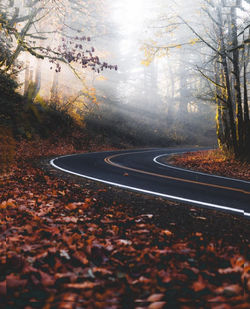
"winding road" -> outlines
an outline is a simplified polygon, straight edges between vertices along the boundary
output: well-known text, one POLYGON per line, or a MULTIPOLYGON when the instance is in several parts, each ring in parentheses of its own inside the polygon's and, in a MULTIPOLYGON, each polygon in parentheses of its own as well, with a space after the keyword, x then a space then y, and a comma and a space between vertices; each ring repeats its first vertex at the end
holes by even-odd
POLYGON ((158 148, 156 149, 149 149, 88 153, 58 157, 50 161, 51 165, 56 168, 65 172, 93 180, 125 188, 174 200, 204 207, 213 208, 236 213, 250 217, 250 181, 239 180, 192 171, 172 166, 164 163, 163 157, 170 154, 190 151, 201 150, 197 148, 158 148))

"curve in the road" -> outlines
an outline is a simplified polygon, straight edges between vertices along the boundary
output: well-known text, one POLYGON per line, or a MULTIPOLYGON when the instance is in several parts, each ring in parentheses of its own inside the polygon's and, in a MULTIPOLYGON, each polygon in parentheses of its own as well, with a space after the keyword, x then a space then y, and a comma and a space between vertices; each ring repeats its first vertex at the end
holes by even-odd
POLYGON ((175 153, 185 152, 198 149, 153 149, 149 150, 142 150, 111 152, 88 153, 79 155, 72 155, 59 157, 50 161, 52 166, 65 172, 89 179, 124 188, 192 204, 238 213, 250 217, 250 182, 197 172, 184 169, 168 165, 158 161, 161 157, 175 153))
MULTIPOLYGON (((116 163, 111 160, 115 158, 116 158, 122 154, 117 154, 107 157, 106 157, 104 161, 108 164, 124 169, 144 174, 162 178, 175 180, 188 183, 202 185, 208 187, 208 186, 216 188, 219 188, 232 191, 241 192, 245 194, 250 194, 250 190, 249 192, 245 190, 238 188, 234 188, 213 184, 211 184, 199 181, 182 178, 165 175, 160 174, 152 172, 150 172, 134 168, 116 163)), ((207 175, 211 176, 211 175, 203 173, 204 174, 202 175, 207 175)), ((164 166, 168 167, 171 167, 170 166, 166 165, 164 166)), ((129 153, 127 154, 131 154, 133 153, 129 153)), ((182 170, 178 168, 177 168, 176 169, 177 169, 182 170)), ((184 171, 188 171, 190 170, 186 170, 184 171)), ((170 168, 175 168, 171 166, 172 167, 170 168)), ((203 174, 202 173, 198 173, 201 174, 203 174)), ((231 178, 226 178, 229 179, 231 178)))
MULTIPOLYGON (((215 175, 207 173, 192 170, 188 170, 188 169, 175 166, 160 161, 160 159, 170 156, 169 154, 164 154, 162 155, 156 156, 153 160, 155 163, 166 167, 168 168, 172 168, 173 169, 187 172, 192 173, 218 178, 230 180, 233 180, 237 182, 245 183, 250 184, 250 181, 243 180, 230 177, 227 177, 219 175, 215 175)), ((171 153, 171 156, 176 154, 180 154, 183 152, 180 152, 176 153, 171 153)), ((184 151, 183 153, 185 153, 184 151)))

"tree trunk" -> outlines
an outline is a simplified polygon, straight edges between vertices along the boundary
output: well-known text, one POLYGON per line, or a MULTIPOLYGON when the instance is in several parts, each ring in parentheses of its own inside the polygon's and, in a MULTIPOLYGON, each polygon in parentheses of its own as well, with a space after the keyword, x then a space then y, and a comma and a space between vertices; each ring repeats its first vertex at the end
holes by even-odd
POLYGON ((50 99, 50 100, 52 103, 56 103, 58 100, 58 72, 57 74, 54 70, 53 79, 53 81, 50 93, 51 94, 50 99))
POLYGON ((218 19, 220 23, 219 28, 219 32, 220 46, 223 70, 225 77, 226 86, 227 94, 227 106, 229 114, 230 123, 231 139, 232 148, 235 155, 238 156, 238 146, 237 141, 236 128, 234 118, 232 95, 230 81, 228 66, 227 62, 227 58, 224 40, 224 36, 222 27, 223 23, 222 15, 221 11, 221 7, 218 6, 217 9, 218 19))
POLYGON ((23 48, 22 45, 24 39, 27 33, 31 27, 33 23, 34 17, 36 16, 37 12, 36 10, 33 10, 33 14, 32 12, 27 23, 24 27, 22 31, 21 30, 21 35, 20 35, 18 44, 13 54, 9 60, 6 67, 5 71, 7 72, 12 66, 15 62, 15 61, 19 55, 23 48))
MULTIPOLYGON (((243 134, 243 140, 245 148, 249 156, 250 142, 250 129, 249 110, 248 97, 247 78, 247 67, 248 63, 249 55, 250 48, 248 46, 248 51, 246 52, 245 46, 244 44, 243 53, 243 77, 244 97, 244 115, 243 134)), ((243 41, 245 41, 245 37, 243 32, 243 41)), ((249 33, 250 35, 250 30, 249 33)))
POLYGON ((242 104, 242 99, 241 94, 240 79, 239 58, 239 51, 237 47, 238 46, 237 29, 236 8, 237 7, 231 7, 231 13, 232 35, 232 41, 234 50, 233 51, 233 72, 235 77, 234 81, 235 97, 236 101, 235 105, 236 109, 236 130, 238 145, 238 151, 241 152, 243 151, 243 125, 242 104))

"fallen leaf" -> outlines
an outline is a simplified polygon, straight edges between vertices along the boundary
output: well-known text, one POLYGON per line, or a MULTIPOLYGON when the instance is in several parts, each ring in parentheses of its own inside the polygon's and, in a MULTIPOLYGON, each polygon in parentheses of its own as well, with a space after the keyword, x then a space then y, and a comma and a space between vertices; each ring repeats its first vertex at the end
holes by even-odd
POLYGON ((244 268, 243 269, 244 273, 246 273, 250 271, 250 262, 246 262, 245 264, 244 262, 244 268))
POLYGON ((161 300, 164 296, 164 294, 160 293, 156 294, 154 294, 150 295, 147 299, 148 302, 157 302, 161 300))
POLYGON ((86 281, 82 283, 70 283, 63 285, 67 288, 76 289, 90 289, 94 288, 97 284, 92 282, 86 281))
POLYGON ((226 287, 220 287, 216 289, 216 293, 219 294, 231 297, 231 296, 235 296, 241 293, 242 289, 238 284, 233 284, 235 285, 224 286, 226 287))
POLYGON ((200 237, 202 236, 202 233, 198 232, 197 233, 196 231, 195 236, 200 237))
POLYGON ((41 277, 41 281, 43 286, 47 287, 50 286, 54 286, 55 282, 55 278, 52 276, 42 271, 39 271, 39 273, 41 277))
POLYGON ((203 220, 204 221, 208 219, 206 217, 202 217, 198 216, 197 218, 196 216, 196 219, 203 220))
POLYGON ((69 210, 74 210, 79 207, 74 203, 70 203, 66 205, 65 208, 69 210))
POLYGON ((70 260, 70 257, 67 251, 63 249, 61 250, 60 251, 60 256, 63 257, 64 257, 68 260, 70 260))
POLYGON ((206 288, 206 284, 205 283, 203 280, 202 276, 199 276, 197 281, 194 282, 192 286, 192 289, 196 292, 198 292, 206 288))
POLYGON ((159 302, 155 302, 150 304, 147 308, 150 309, 162 309, 166 303, 165 301, 161 301, 159 302))
POLYGON ((7 203, 8 202, 4 201, 0 204, 0 209, 5 209, 7 207, 7 203))
POLYGON ((118 245, 126 245, 124 246, 132 245, 132 242, 129 240, 124 239, 120 239, 117 241, 118 245))
POLYGON ((229 267, 224 269, 218 269, 218 272, 221 274, 227 274, 238 273, 236 272, 242 273, 243 271, 243 269, 241 267, 237 266, 233 268, 229 267))
POLYGON ((16 204, 14 200, 12 199, 8 199, 7 202, 7 206, 15 208, 16 206, 16 204))
POLYGON ((17 289, 15 288, 22 289, 23 289, 25 285, 26 285, 28 281, 25 279, 21 279, 17 276, 13 274, 11 274, 6 277, 6 283, 7 289, 11 288, 12 289, 17 289))
POLYGON ((112 272, 109 270, 105 268, 95 267, 93 267, 92 270, 94 274, 98 273, 102 275, 112 275, 112 272))
POLYGON ((171 231, 167 230, 163 230, 162 233, 167 236, 172 236, 173 234, 171 231))

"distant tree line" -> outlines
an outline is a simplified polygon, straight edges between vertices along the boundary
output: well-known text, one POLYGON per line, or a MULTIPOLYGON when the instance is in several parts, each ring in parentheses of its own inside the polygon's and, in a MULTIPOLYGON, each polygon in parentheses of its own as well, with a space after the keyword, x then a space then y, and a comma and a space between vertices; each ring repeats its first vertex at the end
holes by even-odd
MULTIPOLYGON (((234 154, 237 158, 250 158, 250 144, 249 95, 250 57, 250 29, 249 0, 204 0, 200 9, 200 15, 197 14, 195 21, 190 18, 189 13, 196 6, 200 6, 200 2, 196 1, 188 1, 183 5, 179 3, 181 8, 178 10, 176 5, 178 1, 171 2, 172 7, 165 16, 158 23, 158 28, 162 28, 169 35, 166 45, 166 40, 154 45, 149 46, 150 56, 160 54, 164 51, 168 54, 169 50, 179 48, 182 55, 182 59, 187 63, 191 60, 194 65, 196 61, 196 68, 201 74, 207 82, 207 86, 200 84, 200 89, 201 93, 207 87, 207 101, 216 103, 216 118, 217 136, 219 147, 234 154), (193 46, 193 52, 198 56, 194 57, 190 54, 185 54, 182 49, 187 45, 193 46), (190 30, 191 34, 195 35, 195 39, 187 41, 187 34, 183 26, 190 30), (183 15, 183 10, 189 10, 186 15, 189 19, 183 15)), ((187 88, 184 83, 182 89, 187 88)))

